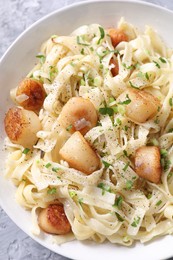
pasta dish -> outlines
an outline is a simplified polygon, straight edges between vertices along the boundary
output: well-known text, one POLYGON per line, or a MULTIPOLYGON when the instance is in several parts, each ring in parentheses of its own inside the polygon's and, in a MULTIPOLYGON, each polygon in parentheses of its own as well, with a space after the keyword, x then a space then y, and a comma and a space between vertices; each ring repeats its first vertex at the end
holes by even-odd
POLYGON ((33 224, 33 233, 38 236, 42 231, 51 234, 54 241, 61 243, 75 239, 80 240, 92 240, 101 243, 107 240, 113 243, 129 246, 138 241, 145 243, 156 237, 165 235, 173 232, 173 84, 173 51, 168 48, 154 29, 146 25, 144 33, 121 18, 116 28, 104 28, 98 24, 83 25, 67 36, 52 35, 41 47, 40 53, 36 55, 37 63, 27 76, 9 93, 15 105, 8 110, 4 120, 4 124, 7 135, 5 142, 5 146, 8 151, 8 156, 6 162, 6 176, 13 181, 17 187, 15 196, 18 203, 26 209, 31 211, 33 224))

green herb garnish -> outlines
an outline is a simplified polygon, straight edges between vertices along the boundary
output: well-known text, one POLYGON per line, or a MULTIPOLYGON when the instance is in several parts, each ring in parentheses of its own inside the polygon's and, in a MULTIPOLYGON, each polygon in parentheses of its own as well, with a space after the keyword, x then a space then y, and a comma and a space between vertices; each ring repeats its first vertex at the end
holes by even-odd
POLYGON ((152 193, 148 193, 150 194, 147 194, 147 199, 150 199, 152 197, 152 193))
POLYGON ((161 68, 158 62, 154 61, 153 62, 155 63, 156 67, 161 68))
POLYGON ((26 148, 21 152, 26 155, 26 153, 27 155, 30 150, 29 148, 28 148, 26 148))
POLYGON ((71 123, 66 129, 66 131, 70 131, 72 128, 73 127, 71 123))
POLYGON ((103 165, 104 163, 105 168, 110 168, 108 167, 113 166, 111 164, 103 160, 102 161, 103 165))
POLYGON ((56 188, 51 188, 49 189, 48 189, 47 193, 51 195, 56 193, 57 192, 56 188))
POLYGON ((173 104, 173 101, 171 97, 169 100, 169 104, 172 108, 173 104))
POLYGON ((147 72, 145 74, 146 79, 149 80, 149 76, 147 72))
POLYGON ((123 167, 123 171, 126 171, 128 167, 130 164, 130 162, 126 163, 127 164, 123 167))
POLYGON ((138 89, 140 88, 134 85, 133 84, 130 80, 129 83, 132 88, 138 89))
POLYGON ((41 64, 43 64, 45 62, 46 58, 47 57, 43 54, 40 54, 36 55, 36 58, 39 58, 41 64))
POLYGON ((120 216, 121 215, 116 212, 115 213, 116 215, 118 220, 121 222, 122 222, 125 220, 120 216))
POLYGON ((105 32, 103 28, 101 27, 99 27, 100 35, 100 37, 97 43, 99 45, 101 41, 104 37, 105 36, 105 32))
POLYGON ((49 168, 51 165, 51 163, 48 163, 44 166, 47 168, 49 168))
POLYGON ((172 133, 173 132, 173 128, 170 128, 168 131, 168 133, 172 133))
POLYGON ((110 186, 107 185, 103 183, 99 183, 97 186, 97 187, 102 189, 102 195, 106 194, 104 193, 107 192, 111 192, 111 190, 110 186))
POLYGON ((99 113, 103 115, 109 114, 107 115, 112 116, 114 114, 114 110, 112 108, 108 107, 101 107, 103 108, 99 108, 99 113))
POLYGON ((77 43, 78 45, 89 46, 89 44, 84 42, 83 39, 83 37, 81 36, 77 36, 77 43))
POLYGON ((138 225, 140 221, 140 217, 139 216, 136 218, 134 218, 134 220, 132 224, 131 225, 131 226, 136 227, 138 226, 136 225, 138 225))
POLYGON ((81 206, 83 202, 83 198, 79 198, 78 201, 81 206))
POLYGON ((122 123, 122 121, 118 118, 116 118, 116 123, 119 125, 123 124, 122 123))
POLYGON ((133 182, 131 180, 127 180, 126 184, 126 188, 127 190, 131 190, 132 186, 133 186, 133 182))
POLYGON ((162 202, 162 200, 159 200, 156 204, 156 206, 159 206, 162 202))
POLYGON ((160 57, 159 59, 162 63, 166 63, 166 60, 164 58, 160 57))
POLYGON ((118 197, 117 197, 114 204, 113 203, 113 207, 117 207, 119 209, 123 208, 122 207, 123 198, 124 197, 120 196, 118 197))
POLYGON ((86 53, 84 53, 84 49, 83 47, 80 53, 83 55, 86 53))
POLYGON ((128 94, 126 94, 126 100, 118 103, 118 104, 125 105, 129 105, 127 104, 131 103, 131 99, 130 99, 128 94))
POLYGON ((58 172, 59 168, 58 167, 54 167, 53 166, 52 171, 57 172, 58 172))
POLYGON ((163 158, 167 157, 168 153, 166 149, 161 149, 160 152, 162 158, 163 158))
POLYGON ((127 157, 129 157, 127 151, 125 150, 123 150, 123 154, 127 157))

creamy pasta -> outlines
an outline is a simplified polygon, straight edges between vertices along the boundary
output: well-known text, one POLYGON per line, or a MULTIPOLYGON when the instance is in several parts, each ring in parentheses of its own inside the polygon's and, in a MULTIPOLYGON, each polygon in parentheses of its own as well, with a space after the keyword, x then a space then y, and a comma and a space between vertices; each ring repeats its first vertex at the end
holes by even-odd
MULTIPOLYGON (((31 211, 33 222, 33 233, 38 236, 41 231, 37 218, 41 211, 51 204, 61 204, 70 225, 71 231, 66 234, 54 235, 53 239, 58 243, 64 242, 75 239, 82 240, 90 239, 100 243, 108 240, 112 243, 116 243, 129 246, 135 241, 147 242, 155 237, 173 233, 173 176, 172 172, 173 162, 173 52, 164 43, 155 31, 147 25, 145 31, 141 32, 122 18, 117 25, 119 40, 109 33, 109 30, 98 24, 85 25, 78 28, 68 36, 54 35, 43 44, 37 57, 39 61, 26 78, 36 80, 42 84, 45 92, 44 101, 40 108, 33 112, 38 116, 39 122, 35 128, 36 140, 32 138, 33 146, 24 146, 25 140, 20 143, 14 142, 8 137, 4 141, 9 152, 6 164, 6 176, 12 180, 17 187, 16 200, 22 206, 31 211), (80 97, 91 102, 96 113, 96 123, 92 124, 82 115, 74 125, 70 123, 64 126, 64 118, 60 120, 66 104, 74 97, 80 97), (78 140, 84 139, 86 143, 79 144, 78 140), (88 127, 86 131, 81 133, 81 129, 88 127), (78 139, 71 139, 73 135, 78 139), (75 130, 79 133, 77 137, 75 130)), ((27 94, 17 94, 17 87, 11 91, 12 99, 20 109, 20 103, 27 101, 27 94)), ((30 136, 33 134, 29 131, 22 137, 30 142, 30 136)), ((33 115, 27 113, 28 123, 33 115)), ((84 108, 81 113, 87 113, 84 108)), ((95 116, 92 111, 90 116, 95 116)))

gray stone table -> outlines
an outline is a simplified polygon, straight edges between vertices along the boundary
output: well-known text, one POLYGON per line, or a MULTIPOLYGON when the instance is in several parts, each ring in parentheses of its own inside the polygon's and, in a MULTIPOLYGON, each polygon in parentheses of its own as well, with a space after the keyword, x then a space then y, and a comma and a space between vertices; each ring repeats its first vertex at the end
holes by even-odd
MULTIPOLYGON (((39 19, 50 12, 73 3, 79 2, 79 0, 0 0, 0 57, 2 55, 19 34, 23 32, 26 28, 39 19)), ((42 260, 46 259, 53 260, 66 260, 66 258, 54 253, 38 244, 17 227, 9 218, 4 211, 0 207, 0 260, 42 260)), ((173 0, 148 0, 147 2, 154 3, 165 7, 169 9, 173 10, 173 0)))

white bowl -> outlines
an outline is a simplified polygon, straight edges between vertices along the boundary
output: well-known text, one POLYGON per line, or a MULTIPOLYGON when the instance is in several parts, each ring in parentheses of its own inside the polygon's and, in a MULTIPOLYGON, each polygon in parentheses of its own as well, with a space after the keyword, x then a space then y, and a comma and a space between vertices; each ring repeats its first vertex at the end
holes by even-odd
MULTIPOLYGON (((144 2, 114 1, 108 1, 85 2, 76 4, 55 12, 38 21, 20 36, 9 49, 3 57, 0 63, 0 128, 0 168, 2 173, 5 156, 5 153, 2 148, 3 142, 5 135, 3 124, 4 116, 8 108, 12 104, 9 98, 9 90, 15 86, 30 70, 33 66, 35 62, 35 56, 39 51, 41 43, 53 34, 68 34, 80 25, 94 23, 99 23, 105 27, 109 27, 116 24, 120 17, 124 16, 126 20, 138 27, 143 29, 146 24, 153 26, 163 38, 168 45, 173 45, 173 35, 172 31, 173 13, 165 9, 144 2)), ((150 260, 163 259, 173 255, 172 247, 173 241, 173 236, 166 236, 144 245, 138 243, 134 246, 130 248, 114 245, 107 243, 99 245, 92 242, 82 242, 76 241, 67 243, 60 246, 51 243, 48 235, 43 235, 39 237, 33 236, 31 232, 32 225, 30 212, 27 212, 16 203, 14 198, 15 188, 12 183, 6 180, 1 173, 0 178, 0 203, 2 207, 13 221, 25 232, 35 240, 44 246, 55 252, 73 259, 87 260, 104 259, 131 259, 136 260, 140 258, 140 260, 145 259, 150 260)))

